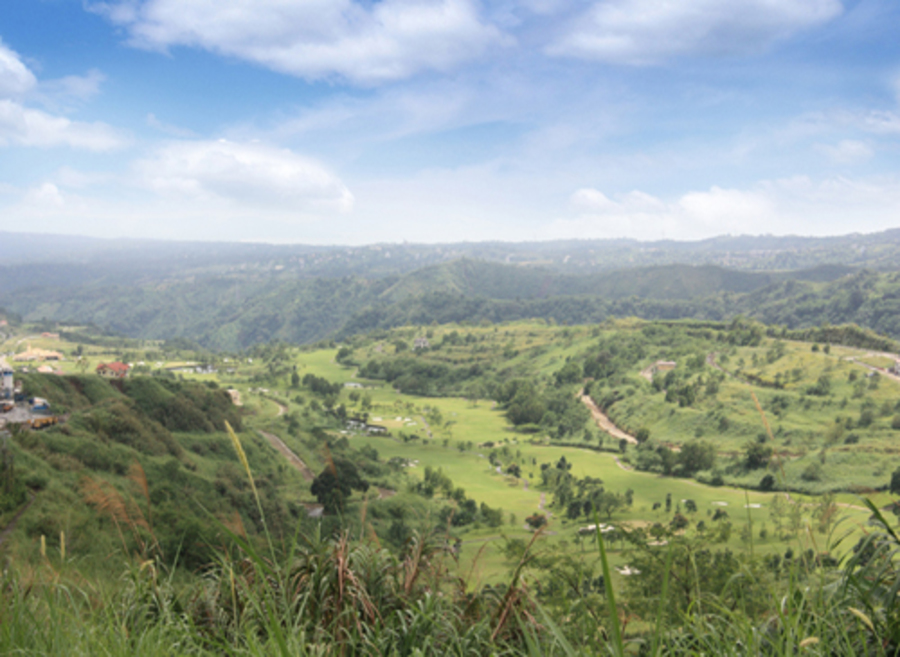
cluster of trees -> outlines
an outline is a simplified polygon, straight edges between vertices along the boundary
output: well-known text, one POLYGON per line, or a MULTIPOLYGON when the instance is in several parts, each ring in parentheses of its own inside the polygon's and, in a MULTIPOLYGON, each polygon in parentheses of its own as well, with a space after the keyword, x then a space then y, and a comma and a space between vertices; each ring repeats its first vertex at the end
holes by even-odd
POLYGON ((454 486, 452 480, 439 468, 425 467, 423 480, 412 485, 412 490, 430 500, 437 494, 441 494, 447 501, 451 501, 456 504, 444 506, 439 513, 439 524, 445 527, 449 524, 455 527, 459 527, 481 522, 491 527, 500 527, 503 523, 503 511, 499 508, 492 508, 483 502, 479 505, 475 500, 467 497, 464 488, 454 486))
POLYGON ((554 463, 544 463, 540 464, 542 483, 553 495, 552 505, 564 513, 567 518, 576 520, 582 517, 591 519, 595 511, 610 520, 617 511, 629 508, 633 505, 633 490, 629 489, 624 494, 606 490, 601 479, 588 476, 578 479, 571 474, 572 463, 563 456, 554 463))
POLYGON ((716 463, 716 450, 714 445, 709 441, 697 439, 683 443, 678 453, 666 445, 649 439, 644 442, 640 443, 634 451, 632 461, 638 470, 661 473, 667 475, 688 477, 692 476, 698 472, 712 470, 716 463))

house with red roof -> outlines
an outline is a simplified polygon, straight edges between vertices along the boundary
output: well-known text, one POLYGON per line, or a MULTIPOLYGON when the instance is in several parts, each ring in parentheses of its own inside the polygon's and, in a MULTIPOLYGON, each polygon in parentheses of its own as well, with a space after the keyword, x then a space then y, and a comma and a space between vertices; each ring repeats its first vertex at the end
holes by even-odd
POLYGON ((111 363, 100 363, 96 369, 96 373, 102 376, 110 378, 125 378, 127 375, 130 369, 128 365, 120 362, 113 362, 111 363))

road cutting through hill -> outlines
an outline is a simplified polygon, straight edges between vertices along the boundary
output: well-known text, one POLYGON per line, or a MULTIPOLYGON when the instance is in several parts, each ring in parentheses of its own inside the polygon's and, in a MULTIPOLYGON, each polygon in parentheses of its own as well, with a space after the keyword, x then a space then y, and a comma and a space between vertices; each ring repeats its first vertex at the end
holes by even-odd
POLYGON ((259 434, 263 437, 293 465, 301 473, 305 480, 312 482, 315 478, 315 473, 276 435, 260 430, 259 434))
POLYGON ((611 420, 594 402, 582 389, 578 394, 579 399, 588 408, 591 413, 592 417, 599 428, 615 438, 626 441, 631 444, 638 444, 637 438, 623 431, 614 424, 611 420))

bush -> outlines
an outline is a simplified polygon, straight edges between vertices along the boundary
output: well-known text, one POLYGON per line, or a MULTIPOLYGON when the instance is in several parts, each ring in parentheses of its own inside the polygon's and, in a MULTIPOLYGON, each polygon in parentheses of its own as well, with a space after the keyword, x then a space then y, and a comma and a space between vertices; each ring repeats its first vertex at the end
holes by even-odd
POLYGON ((803 481, 811 482, 820 481, 822 477, 822 466, 818 463, 810 463, 800 475, 803 481))

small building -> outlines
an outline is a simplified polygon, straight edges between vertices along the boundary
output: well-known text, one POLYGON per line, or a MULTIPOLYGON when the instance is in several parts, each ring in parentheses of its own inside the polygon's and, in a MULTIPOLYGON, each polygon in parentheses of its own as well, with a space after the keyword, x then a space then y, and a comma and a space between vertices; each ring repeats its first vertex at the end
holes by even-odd
POLYGON ((676 361, 661 361, 663 360, 655 362, 652 368, 653 373, 663 372, 667 372, 675 369, 676 365, 676 361))
POLYGON ((112 363, 101 363, 97 366, 96 371, 97 374, 108 378, 125 378, 127 375, 130 369, 128 365, 120 362, 114 362, 112 363))
POLYGON ((369 434, 375 434, 382 435, 388 433, 388 429, 383 426, 368 423, 365 419, 358 417, 351 417, 347 419, 346 424, 348 430, 363 431, 369 434))
POLYGON ((31 400, 32 411, 38 412, 39 411, 50 411, 50 405, 48 401, 43 398, 36 397, 31 400))
POLYGON ((45 361, 59 361, 64 359, 63 354, 55 351, 46 350, 38 348, 32 348, 29 343, 27 350, 14 356, 13 360, 17 362, 45 361))
POLYGON ((13 370, 4 360, 0 360, 0 399, 9 399, 13 398, 14 392, 14 374, 13 370))
POLYGON ((414 339, 413 346, 414 350, 425 349, 430 348, 430 344, 427 338, 423 337, 418 337, 414 339))
POLYGON ((60 333, 44 332, 41 335, 42 338, 59 340, 60 336, 60 333))

